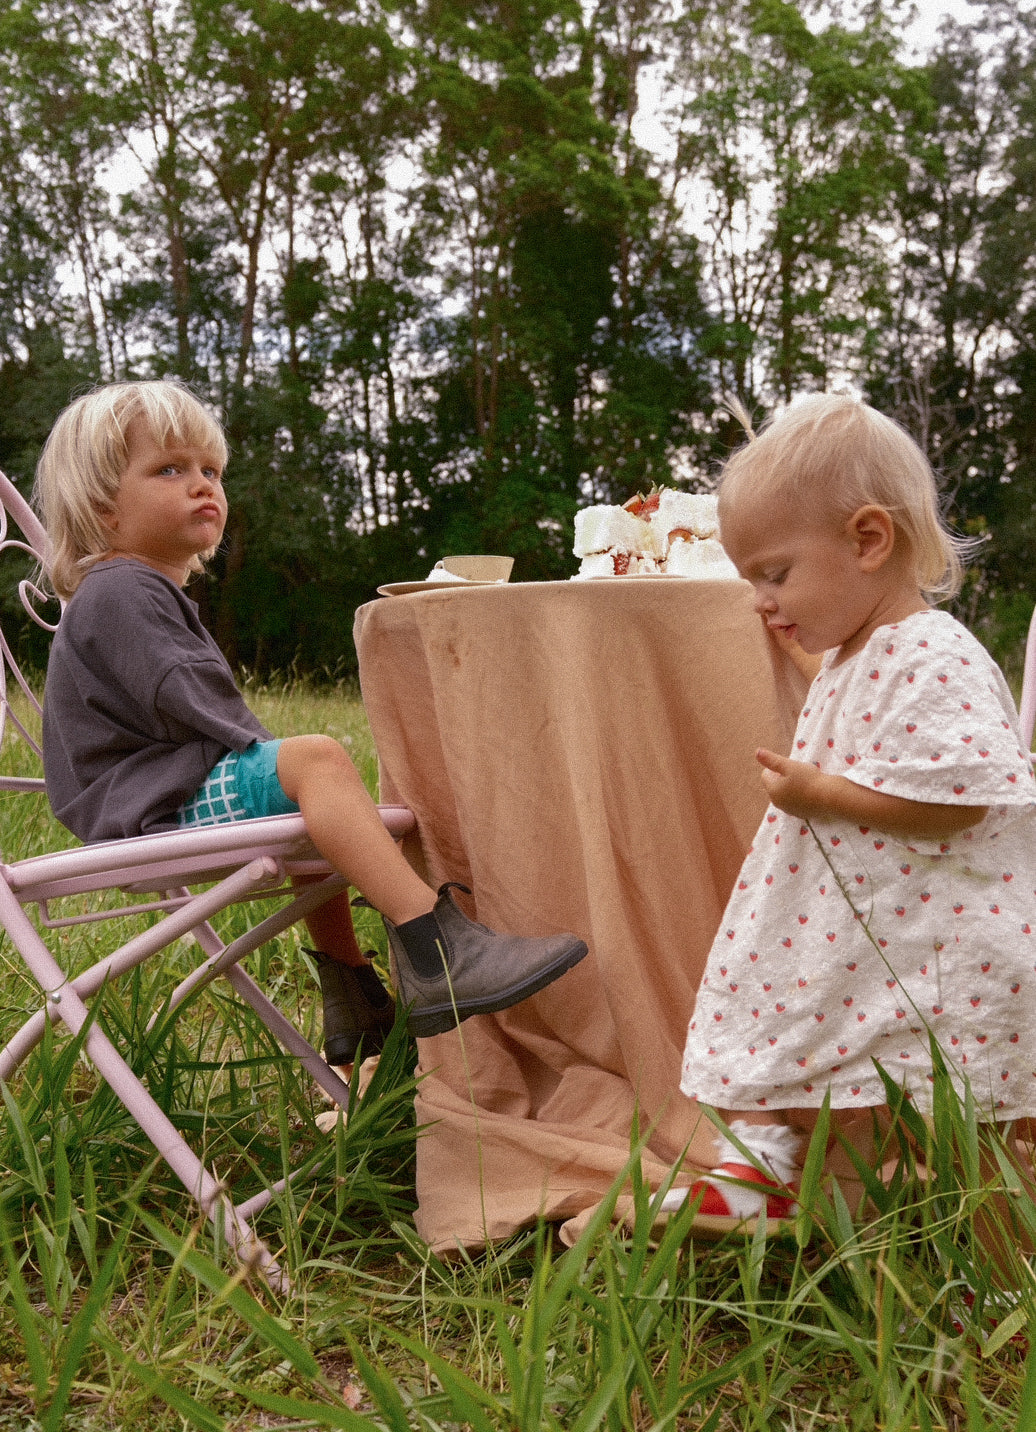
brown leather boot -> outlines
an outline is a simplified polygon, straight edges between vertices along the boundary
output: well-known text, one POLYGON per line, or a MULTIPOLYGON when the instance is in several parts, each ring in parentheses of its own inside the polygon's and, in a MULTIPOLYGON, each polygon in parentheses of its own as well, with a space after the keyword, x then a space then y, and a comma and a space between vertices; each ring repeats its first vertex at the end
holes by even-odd
POLYGON ((373 965, 353 966, 331 959, 319 951, 307 950, 316 960, 323 1002, 324 1053, 330 1065, 352 1064, 361 1048, 364 1057, 380 1052, 395 1017, 395 1004, 389 991, 384 987, 373 965))
POLYGON ((554 981, 588 954, 586 943, 569 933, 543 938, 497 933, 465 916, 449 894, 451 887, 470 892, 455 881, 440 886, 437 901, 431 913, 395 926, 385 919, 394 965, 394 977, 400 1001, 409 1008, 407 1029, 418 1038, 444 1032, 470 1016, 498 1011, 521 1001, 554 981))

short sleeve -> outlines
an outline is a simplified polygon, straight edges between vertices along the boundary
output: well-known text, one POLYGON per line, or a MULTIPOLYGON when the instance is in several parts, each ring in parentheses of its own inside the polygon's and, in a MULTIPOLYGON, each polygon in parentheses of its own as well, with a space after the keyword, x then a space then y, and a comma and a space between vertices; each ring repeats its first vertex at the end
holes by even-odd
POLYGON ((248 708, 239 692, 225 663, 209 659, 173 666, 166 674, 155 692, 155 714, 165 728, 166 740, 184 742, 201 737, 217 741, 232 750, 242 751, 255 740, 269 739, 270 734, 248 708))
POLYGON ((1029 755, 1022 749, 1013 701, 1000 671, 981 645, 960 625, 939 612, 946 620, 908 628, 886 627, 869 646, 853 675, 844 704, 846 744, 843 773, 857 784, 905 799, 942 804, 1013 806, 1036 802, 1036 792, 1029 755))

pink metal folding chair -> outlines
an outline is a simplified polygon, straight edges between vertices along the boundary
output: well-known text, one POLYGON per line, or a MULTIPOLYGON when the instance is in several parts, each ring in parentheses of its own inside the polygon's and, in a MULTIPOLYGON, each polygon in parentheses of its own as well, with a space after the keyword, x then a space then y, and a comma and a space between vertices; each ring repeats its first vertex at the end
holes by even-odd
POLYGON ((1036 608, 1034 610, 1028 631, 1025 655, 1023 677, 1023 685, 1019 708, 1021 733, 1027 749, 1031 749, 1036 718, 1036 608))
MULTIPOLYGON (((174 1010, 201 987, 222 976, 281 1044, 338 1104, 348 1105, 349 1088, 239 964, 249 954, 346 887, 310 844, 301 815, 286 815, 80 846, 18 861, 0 861, 0 923, 41 991, 41 1004, 0 1051, 0 1079, 7 1080, 42 1038, 48 1021, 61 1021, 75 1037, 87 1027, 83 1047, 90 1061, 241 1260, 261 1269, 272 1285, 283 1286, 284 1277, 275 1259, 253 1232, 250 1222, 284 1186, 283 1180, 240 1204, 204 1165, 90 1015, 89 1001, 110 982, 161 953, 186 934, 193 936, 204 958, 170 994, 165 1009, 174 1010), (113 923, 109 953, 72 977, 59 960, 61 930, 85 922, 113 923), (226 945, 209 922, 229 905, 255 898, 283 897, 285 903, 226 945), (62 915, 60 901, 120 891, 118 908, 91 909, 62 915), (118 920, 152 912, 156 917, 148 928, 118 944, 118 920), (311 883, 292 887, 295 876, 309 876, 311 883), (26 906, 37 909, 35 922, 26 913, 26 906)), ((4 474, 0 472, 0 552, 18 550, 39 566, 46 553, 46 535, 34 513, 4 474), (8 533, 9 518, 19 527, 24 541, 8 533)), ((38 715, 41 707, 0 631, 0 744, 10 732, 42 756, 37 743, 8 700, 11 681, 38 715)), ((54 631, 37 610, 48 596, 31 578, 19 583, 22 604, 39 626, 54 631)), ((411 812, 402 806, 379 807, 385 826, 397 839, 415 826, 411 812)), ((0 790, 41 791, 42 778, 0 777, 0 790)))

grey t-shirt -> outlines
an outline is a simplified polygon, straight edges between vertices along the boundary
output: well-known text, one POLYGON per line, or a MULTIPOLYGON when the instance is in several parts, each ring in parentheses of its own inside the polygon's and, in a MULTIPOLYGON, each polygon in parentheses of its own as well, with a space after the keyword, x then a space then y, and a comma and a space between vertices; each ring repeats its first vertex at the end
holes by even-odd
POLYGON ((225 658, 200 621, 196 605, 168 578, 137 560, 116 557, 93 566, 64 611, 52 644, 44 697, 43 750, 47 794, 56 817, 82 841, 92 842, 176 827, 175 811, 196 791, 217 761, 230 750, 240 751, 271 735, 244 703, 225 658))

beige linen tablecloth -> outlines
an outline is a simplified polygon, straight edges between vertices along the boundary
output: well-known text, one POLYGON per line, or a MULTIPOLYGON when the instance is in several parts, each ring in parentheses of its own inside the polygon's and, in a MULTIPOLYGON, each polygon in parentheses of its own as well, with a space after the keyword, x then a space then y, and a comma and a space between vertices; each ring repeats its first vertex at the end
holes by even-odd
POLYGON ((382 800, 405 802, 416 813, 419 836, 407 853, 433 884, 457 879, 475 891, 468 912, 497 929, 533 935, 569 929, 587 940, 591 955, 550 988, 500 1015, 470 1019, 456 1032, 419 1042, 419 1123, 430 1126, 417 1143, 418 1232, 437 1251, 481 1245, 544 1217, 562 1223, 561 1236, 570 1242, 628 1161, 634 1117, 649 1135, 642 1168, 656 1186, 678 1158, 711 1163, 711 1127, 678 1091, 682 1046, 698 980, 727 896, 766 804, 753 751, 761 744, 786 752, 806 684, 764 633, 746 583, 658 578, 437 590, 380 599, 359 609, 354 626, 363 695, 380 761, 382 800))

